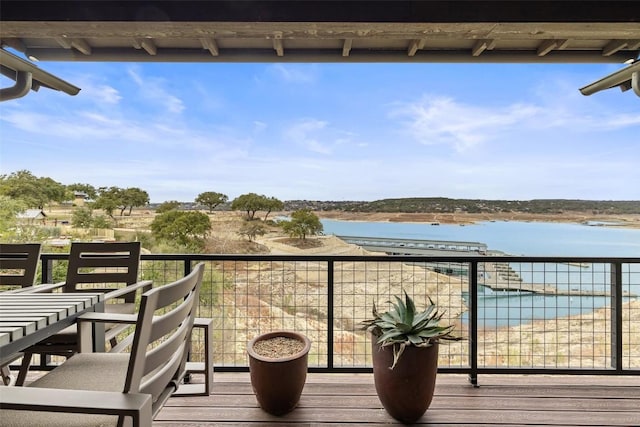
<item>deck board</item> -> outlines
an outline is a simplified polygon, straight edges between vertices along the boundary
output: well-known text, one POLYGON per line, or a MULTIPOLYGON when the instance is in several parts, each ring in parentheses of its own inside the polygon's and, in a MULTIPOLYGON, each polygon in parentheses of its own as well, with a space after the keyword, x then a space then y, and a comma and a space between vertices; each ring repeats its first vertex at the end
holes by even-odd
MULTIPOLYGON (((572 377, 544 376, 480 376, 480 387, 473 388, 462 375, 439 375, 434 399, 428 411, 416 424, 434 426, 557 426, 566 427, 589 426, 640 426, 640 378, 631 376, 611 377, 576 376, 572 377)), ((259 408, 252 391, 248 374, 215 373, 213 394, 209 396, 171 397, 153 423, 159 427, 245 426, 259 427, 300 426, 328 427, 350 425, 364 425, 370 427, 400 425, 384 411, 376 395, 372 376, 365 374, 309 374, 299 405, 295 410, 285 416, 277 417, 266 413, 259 408)))

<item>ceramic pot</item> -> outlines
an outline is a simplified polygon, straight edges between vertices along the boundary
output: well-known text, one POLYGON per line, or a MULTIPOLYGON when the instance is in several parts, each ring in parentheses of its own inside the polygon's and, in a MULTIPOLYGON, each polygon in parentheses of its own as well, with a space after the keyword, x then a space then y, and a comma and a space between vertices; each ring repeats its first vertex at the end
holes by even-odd
POLYGON ((306 336, 300 333, 291 331, 275 331, 260 335, 251 340, 246 348, 249 358, 249 363, 251 383, 258 402, 261 408, 272 415, 282 415, 288 413, 296 407, 300 398, 306 379, 308 358, 311 342, 306 336), (275 337, 284 337, 296 339, 304 344, 303 349, 294 355, 275 358, 266 357, 256 353, 254 346, 258 341, 270 339, 275 337))
POLYGON ((404 423, 411 423, 421 418, 428 408, 433 398, 437 370, 438 354, 438 342, 433 343, 430 347, 418 347, 410 346, 406 347, 395 367, 390 369, 393 363, 393 350, 391 346, 383 347, 376 343, 376 337, 372 337, 372 349, 374 376, 376 391, 381 402, 386 411, 394 418, 404 423))

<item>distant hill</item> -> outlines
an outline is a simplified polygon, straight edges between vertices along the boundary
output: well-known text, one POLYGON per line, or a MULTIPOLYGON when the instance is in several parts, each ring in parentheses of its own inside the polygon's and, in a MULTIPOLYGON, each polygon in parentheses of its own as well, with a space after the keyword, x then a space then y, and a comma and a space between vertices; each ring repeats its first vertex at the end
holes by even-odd
POLYGON ((285 210, 310 209, 316 211, 326 211, 333 210, 353 212, 377 212, 434 213, 450 213, 457 212, 480 213, 516 212, 547 214, 570 212, 588 212, 594 214, 640 214, 640 201, 604 201, 561 199, 537 199, 525 201, 507 200, 455 199, 438 197, 434 198, 408 198, 384 199, 370 202, 362 201, 317 201, 299 200, 285 201, 285 210))

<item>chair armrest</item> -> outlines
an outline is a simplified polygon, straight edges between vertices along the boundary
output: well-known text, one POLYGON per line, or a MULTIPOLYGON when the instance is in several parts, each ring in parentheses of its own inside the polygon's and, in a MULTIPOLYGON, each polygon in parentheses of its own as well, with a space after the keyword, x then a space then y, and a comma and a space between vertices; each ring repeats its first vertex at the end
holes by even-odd
MULTIPOLYGON (((79 352, 83 353, 92 352, 93 348, 93 333, 92 324, 97 323, 134 324, 135 324, 138 316, 137 314, 125 314, 96 312, 88 312, 81 315, 77 318, 78 330, 78 346, 79 352)), ((123 347, 119 347, 118 349, 113 349, 109 352, 120 352, 123 347)))
POLYGON ((134 426, 152 426, 152 412, 151 395, 145 394, 97 391, 58 389, 30 387, 3 387, 0 393, 0 409, 6 409, 36 411, 64 412, 94 414, 117 415, 132 417, 134 426))
POLYGON ((105 294, 105 301, 110 299, 119 298, 123 297, 123 296, 141 289, 143 293, 151 289, 153 282, 150 280, 144 280, 146 281, 141 281, 125 287, 111 291, 105 294))

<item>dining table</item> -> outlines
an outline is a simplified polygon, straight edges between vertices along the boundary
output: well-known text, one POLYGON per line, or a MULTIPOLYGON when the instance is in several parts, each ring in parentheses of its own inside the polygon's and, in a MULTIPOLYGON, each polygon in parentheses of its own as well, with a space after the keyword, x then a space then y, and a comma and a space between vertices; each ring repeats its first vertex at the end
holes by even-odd
MULTIPOLYGON (((13 293, 1 292, 0 297, 0 366, 11 362, 21 351, 60 331, 76 322, 77 317, 87 312, 104 311, 104 294, 93 292, 63 293, 46 293, 42 294, 30 293, 13 293)), ((104 331, 96 330, 94 334, 93 351, 104 351, 104 331)))

